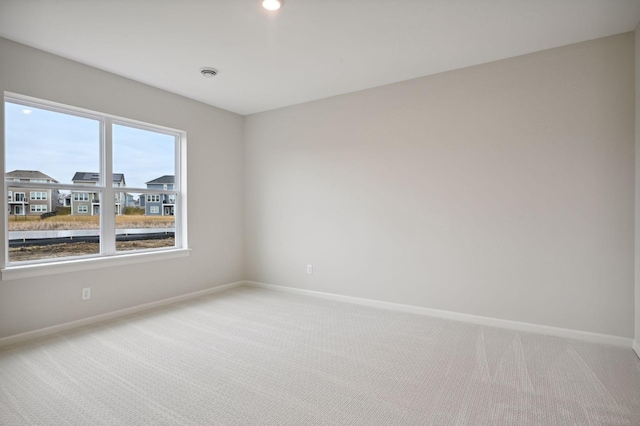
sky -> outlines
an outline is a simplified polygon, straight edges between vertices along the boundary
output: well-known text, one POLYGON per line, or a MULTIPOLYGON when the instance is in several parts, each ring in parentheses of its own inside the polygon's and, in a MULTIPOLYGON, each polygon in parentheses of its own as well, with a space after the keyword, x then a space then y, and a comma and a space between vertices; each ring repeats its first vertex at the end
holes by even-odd
MULTIPOLYGON (((99 172, 99 122, 96 120, 5 102, 5 171, 22 170, 34 170, 42 172, 61 183, 72 184, 72 178, 76 172, 99 172)), ((146 188, 146 182, 165 175, 174 175, 175 140, 173 136, 120 125, 113 125, 113 173, 124 173, 127 187, 146 188)))

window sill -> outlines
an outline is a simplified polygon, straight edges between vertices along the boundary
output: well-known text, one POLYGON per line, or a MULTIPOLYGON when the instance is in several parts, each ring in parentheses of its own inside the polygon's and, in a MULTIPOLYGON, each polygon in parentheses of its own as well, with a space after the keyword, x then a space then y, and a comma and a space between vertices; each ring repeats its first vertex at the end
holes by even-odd
POLYGON ((36 264, 7 267, 1 270, 2 278, 3 281, 13 280, 65 273, 97 269, 118 266, 136 264, 147 262, 158 261, 186 257, 190 255, 190 249, 173 249, 154 252, 123 254, 115 256, 83 259, 73 259, 65 261, 58 261, 54 263, 36 264))

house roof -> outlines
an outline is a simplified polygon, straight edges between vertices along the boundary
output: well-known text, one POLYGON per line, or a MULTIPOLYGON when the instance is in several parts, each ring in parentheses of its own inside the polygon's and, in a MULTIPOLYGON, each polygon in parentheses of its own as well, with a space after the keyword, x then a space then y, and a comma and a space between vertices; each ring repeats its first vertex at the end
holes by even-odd
POLYGON ((27 170, 14 170, 5 174, 5 177, 21 178, 28 179, 47 179, 53 181, 54 183, 58 183, 58 181, 47 175, 39 171, 27 170))
POLYGON ((167 184, 171 183, 171 184, 175 183, 175 176, 173 175, 165 175, 150 181, 146 182, 146 184, 167 184))
MULTIPOLYGON (((90 172, 76 172, 72 179, 73 182, 79 181, 88 182, 97 182, 100 177, 100 173, 90 172)), ((118 173, 113 173, 113 182, 125 182, 124 174, 118 173)))

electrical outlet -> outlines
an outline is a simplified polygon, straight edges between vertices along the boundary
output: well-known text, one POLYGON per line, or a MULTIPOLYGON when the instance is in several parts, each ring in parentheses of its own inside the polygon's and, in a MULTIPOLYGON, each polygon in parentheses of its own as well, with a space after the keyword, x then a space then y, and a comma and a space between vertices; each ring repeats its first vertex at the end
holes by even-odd
POLYGON ((91 295, 91 288, 83 288, 82 291, 82 300, 86 300, 90 299, 91 295))
POLYGON ((306 270, 307 274, 313 274, 313 265, 311 264, 307 264, 307 266, 306 270))

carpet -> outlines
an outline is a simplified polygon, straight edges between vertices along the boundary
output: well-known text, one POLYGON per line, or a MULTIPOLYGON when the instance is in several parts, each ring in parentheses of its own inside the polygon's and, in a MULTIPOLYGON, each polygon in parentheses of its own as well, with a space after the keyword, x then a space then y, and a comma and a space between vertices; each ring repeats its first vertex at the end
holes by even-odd
POLYGON ((640 425, 640 361, 630 349, 488 327, 250 287, 242 287, 0 349, 0 425, 17 425, 640 425))

